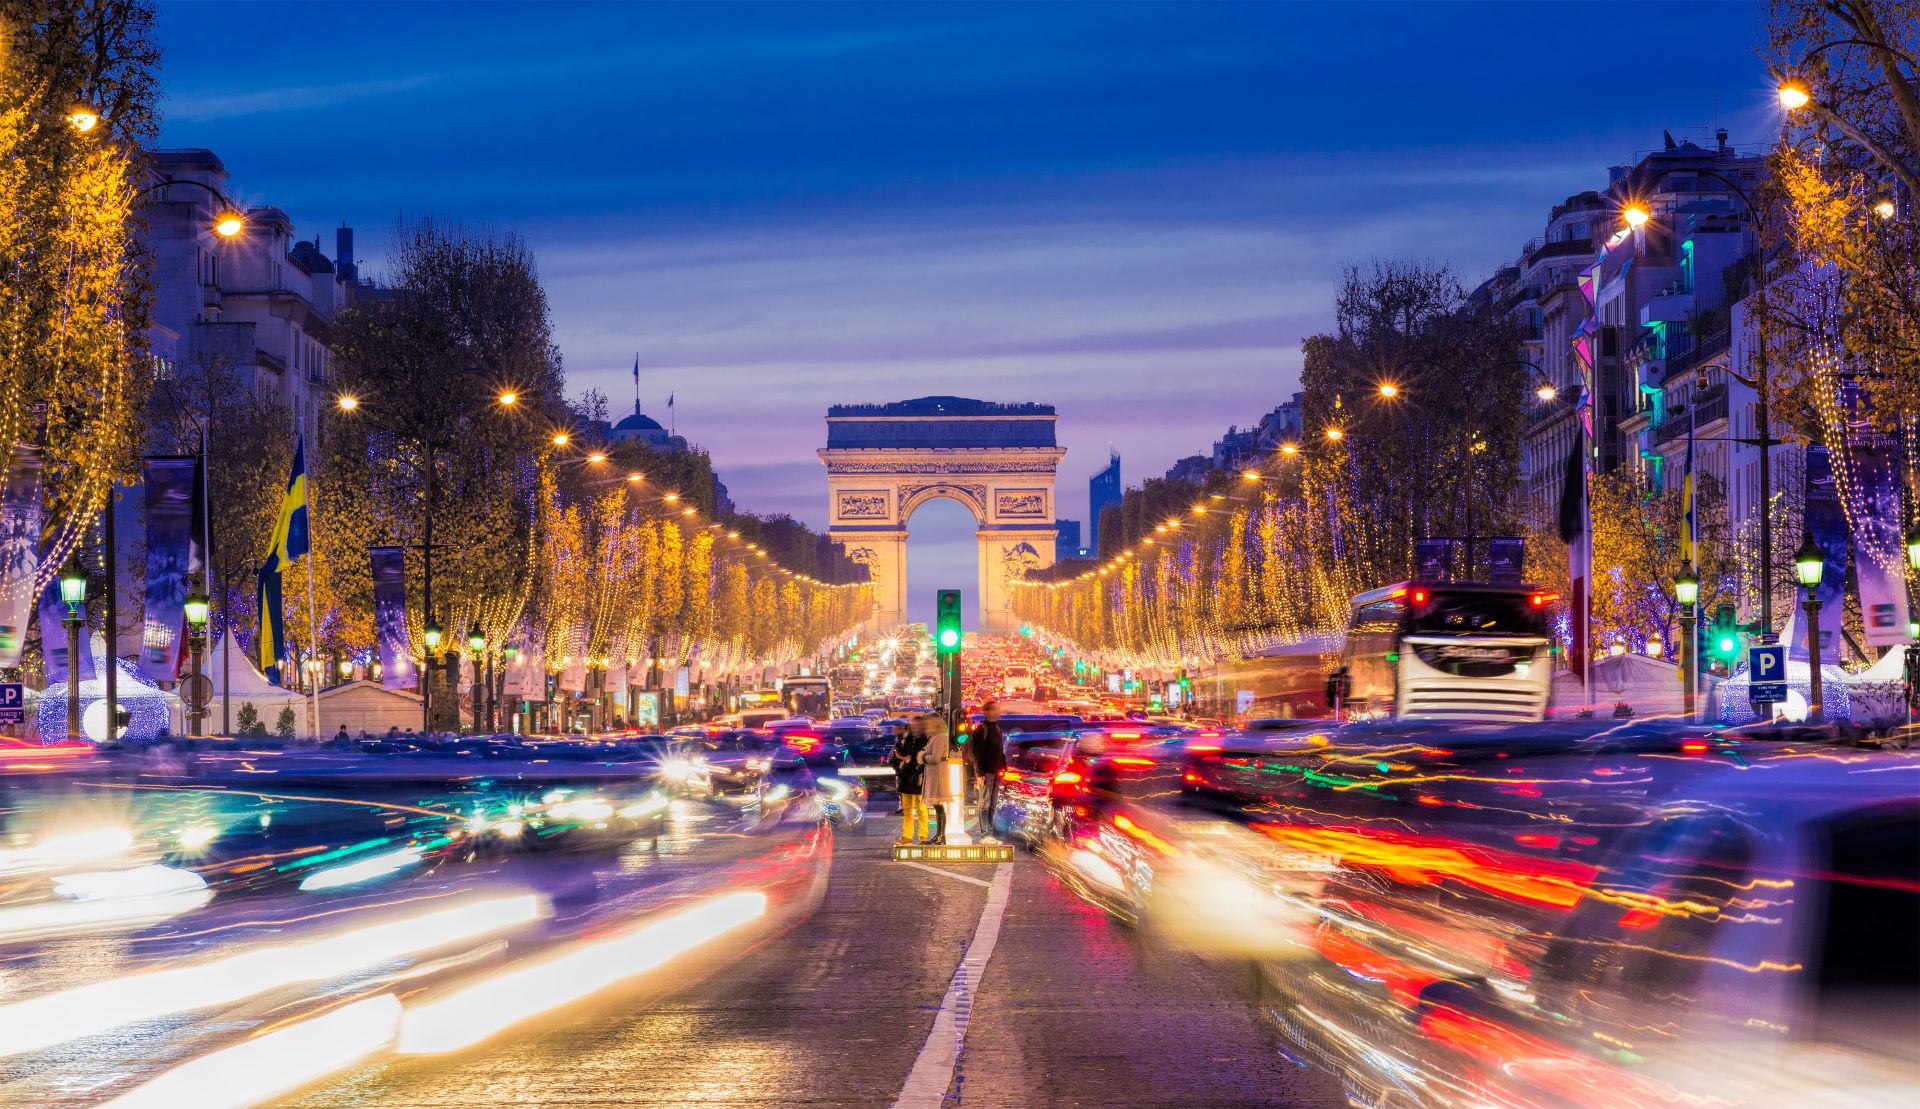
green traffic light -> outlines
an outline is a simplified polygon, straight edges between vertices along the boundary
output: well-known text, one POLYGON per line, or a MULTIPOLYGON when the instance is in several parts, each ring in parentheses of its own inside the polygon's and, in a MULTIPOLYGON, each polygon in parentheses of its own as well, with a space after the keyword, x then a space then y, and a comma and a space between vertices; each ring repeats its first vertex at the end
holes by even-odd
POLYGON ((939 642, 942 647, 949 648, 956 647, 960 642, 961 637, 959 632, 952 628, 942 628, 939 634, 939 642))
POLYGON ((1718 649, 1721 654, 1726 655, 1732 655, 1735 651, 1737 645, 1735 640, 1731 637, 1723 637, 1718 640, 1718 649))

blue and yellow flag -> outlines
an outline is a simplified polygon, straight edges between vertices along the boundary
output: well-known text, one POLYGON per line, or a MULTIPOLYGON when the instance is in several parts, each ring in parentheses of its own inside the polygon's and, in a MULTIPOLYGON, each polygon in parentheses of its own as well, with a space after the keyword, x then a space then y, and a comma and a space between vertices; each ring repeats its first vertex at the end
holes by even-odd
POLYGON ((304 439, 303 435, 297 445, 290 476, 284 492, 267 556, 259 571, 256 596, 258 624, 255 639, 256 662, 270 681, 279 684, 278 662, 285 652, 281 589, 281 573, 289 566, 310 551, 309 511, 304 456, 304 439))

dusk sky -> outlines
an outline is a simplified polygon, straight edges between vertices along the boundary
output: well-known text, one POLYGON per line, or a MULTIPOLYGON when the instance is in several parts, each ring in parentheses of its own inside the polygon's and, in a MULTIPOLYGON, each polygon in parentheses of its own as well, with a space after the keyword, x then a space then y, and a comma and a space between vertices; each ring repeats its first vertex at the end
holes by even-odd
MULTIPOLYGON (((537 252, 572 390, 599 387, 626 410, 638 351, 647 412, 661 418, 675 393, 679 431, 708 450, 739 505, 825 523, 824 408, 940 393, 1055 404, 1061 417, 1060 511, 1085 519, 1086 480, 1116 444, 1130 485, 1207 446, 1230 424, 1250 424, 1297 389, 1301 338, 1329 326, 1332 290, 1344 265, 1392 255, 1451 261, 1471 285, 1541 230, 1548 207, 1661 142, 1661 130, 1707 142, 1717 124, 1746 146, 1774 125, 1752 4, 1069 5, 215 4, 162 2, 167 146, 209 146, 225 160, 240 200, 285 208, 304 238, 349 222, 375 272, 395 217, 430 214, 522 233, 537 252)), ((920 538, 965 535, 958 509, 916 525, 914 595, 930 589, 929 559, 954 559, 970 585, 972 552, 951 541, 932 554, 920 538)))

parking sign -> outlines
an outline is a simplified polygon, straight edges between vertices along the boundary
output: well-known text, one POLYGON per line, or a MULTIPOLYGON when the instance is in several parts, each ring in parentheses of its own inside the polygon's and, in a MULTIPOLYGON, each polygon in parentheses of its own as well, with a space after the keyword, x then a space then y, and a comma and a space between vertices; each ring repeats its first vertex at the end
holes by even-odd
POLYGON ((20 683, 0 683, 0 725, 10 725, 23 724, 25 719, 24 708, 24 686, 20 683))
POLYGON ((1751 647, 1749 675, 1750 687, 1749 700, 1756 703, 1774 703, 1786 700, 1786 646, 1782 644, 1764 644, 1751 647))

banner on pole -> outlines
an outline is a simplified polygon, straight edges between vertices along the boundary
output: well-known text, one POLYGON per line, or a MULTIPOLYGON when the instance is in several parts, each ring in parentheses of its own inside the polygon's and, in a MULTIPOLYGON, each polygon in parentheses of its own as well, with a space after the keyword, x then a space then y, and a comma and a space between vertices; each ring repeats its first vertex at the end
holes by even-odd
POLYGON ((1486 580, 1495 583, 1517 583, 1522 581, 1525 550, 1525 539, 1518 537, 1494 537, 1487 540, 1486 580))
MULTIPOLYGON (((1843 595, 1849 536, 1845 515, 1834 480, 1831 458, 1825 446, 1815 444, 1807 447, 1804 454, 1805 496, 1804 518, 1806 531, 1824 553, 1825 564, 1820 584, 1815 591, 1821 603, 1823 614, 1819 635, 1823 663, 1838 662, 1833 646, 1841 619, 1840 603, 1843 595)), ((1790 659, 1808 661, 1805 634, 1793 634, 1788 644, 1790 659)), ((1804 590, 1796 589, 1792 627, 1805 629, 1804 590)))
POLYGON ((194 457, 149 457, 144 460, 146 559, 144 610, 139 661, 142 676, 153 682, 172 682, 180 676, 185 627, 184 603, 193 583, 195 500, 198 460, 194 457))
POLYGON ((370 556, 375 624, 383 688, 398 690, 413 689, 418 686, 418 676, 411 659, 405 588, 405 553, 403 548, 395 546, 370 547, 370 556))
POLYGON ((0 489, 0 667, 18 667, 35 602, 33 583, 39 564, 39 550, 42 513, 42 466, 38 447, 18 443, 13 464, 6 473, 4 489, 0 489))
POLYGON ((565 664, 558 676, 557 689, 574 693, 584 692, 587 663, 586 655, 587 639, 585 624, 583 623, 567 630, 568 638, 565 664))
POLYGON ((509 636, 508 644, 516 649, 516 655, 506 664, 503 682, 503 696, 544 702, 546 673, 544 653, 536 644, 540 637, 523 628, 509 636))
POLYGON ((1414 578, 1421 581, 1451 581, 1455 542, 1452 538, 1429 538, 1415 539, 1414 550, 1414 578))

